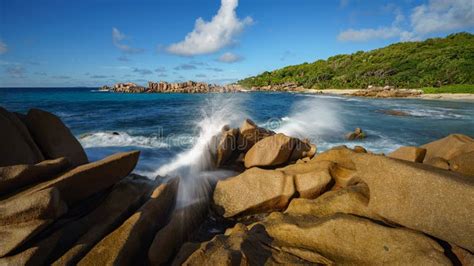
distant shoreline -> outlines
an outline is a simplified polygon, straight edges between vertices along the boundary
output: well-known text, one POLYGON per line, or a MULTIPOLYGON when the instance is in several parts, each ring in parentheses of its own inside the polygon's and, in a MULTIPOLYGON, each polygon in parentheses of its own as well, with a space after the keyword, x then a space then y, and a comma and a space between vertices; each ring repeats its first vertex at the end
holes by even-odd
MULTIPOLYGON (((453 100, 460 101, 474 101, 474 94, 464 93, 438 93, 428 94, 422 93, 422 94, 415 96, 404 97, 406 98, 413 99, 436 100, 445 100, 449 101, 453 100)), ((331 95, 337 95, 353 97, 357 97, 357 96, 350 95, 360 90, 361 89, 328 89, 322 90, 310 89, 306 89, 304 93, 320 94, 331 95)), ((401 97, 394 97, 397 98, 403 98, 401 97)), ((363 97, 366 98, 371 98, 369 97, 363 97)))

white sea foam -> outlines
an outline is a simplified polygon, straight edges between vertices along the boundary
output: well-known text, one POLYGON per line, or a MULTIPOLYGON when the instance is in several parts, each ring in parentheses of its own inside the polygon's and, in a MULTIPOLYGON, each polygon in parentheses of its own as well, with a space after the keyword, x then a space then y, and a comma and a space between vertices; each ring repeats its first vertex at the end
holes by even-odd
POLYGON ((96 147, 118 147, 131 146, 147 148, 166 148, 170 146, 170 144, 166 142, 166 140, 158 136, 152 136, 148 137, 144 136, 132 136, 125 132, 95 132, 97 133, 87 134, 78 139, 85 148, 96 147))
POLYGON ((221 132, 221 129, 226 125, 233 127, 238 126, 246 116, 240 104, 243 98, 224 97, 224 95, 216 95, 216 97, 208 99, 201 108, 201 118, 196 124, 199 133, 193 146, 179 154, 168 163, 162 166, 155 172, 155 176, 179 176, 181 178, 177 201, 179 207, 185 206, 196 201, 201 201, 208 200, 210 184, 217 179, 231 175, 230 171, 213 171, 213 164, 211 154, 212 150, 211 146, 212 138, 221 132))
POLYGON ((343 129, 341 121, 339 117, 339 107, 335 102, 329 101, 319 98, 312 98, 297 102, 288 116, 281 118, 281 125, 274 130, 279 133, 283 133, 289 136, 312 139, 321 138, 328 135, 341 133, 343 129))
POLYGON ((172 159, 170 163, 163 166, 157 170, 156 174, 161 176, 168 175, 191 175, 196 174, 202 171, 210 170, 212 167, 210 148, 212 137, 220 133, 221 129, 226 125, 236 127, 241 123, 246 116, 240 105, 242 98, 232 98, 234 97, 225 98, 219 94, 215 97, 208 99, 201 109, 201 120, 195 124, 199 132, 193 147, 177 155, 177 157, 172 159))
POLYGON ((425 117, 435 119, 445 119, 449 118, 454 119, 464 118, 464 116, 463 115, 454 113, 452 110, 448 109, 423 109, 420 108, 416 109, 412 109, 400 110, 406 112, 413 116, 418 117, 425 117))

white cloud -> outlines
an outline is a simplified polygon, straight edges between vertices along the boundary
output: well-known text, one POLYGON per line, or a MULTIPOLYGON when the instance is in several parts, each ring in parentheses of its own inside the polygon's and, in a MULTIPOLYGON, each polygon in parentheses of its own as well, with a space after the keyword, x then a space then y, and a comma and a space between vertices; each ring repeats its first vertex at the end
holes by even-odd
POLYGON ((414 31, 419 34, 428 34, 430 33, 447 31, 459 29, 465 27, 470 27, 474 26, 474 3, 470 0, 431 0, 428 5, 422 5, 415 8, 414 9, 411 15, 411 24, 414 31))
POLYGON ((217 60, 221 62, 228 63, 234 63, 243 60, 243 57, 240 56, 229 52, 222 54, 217 60))
POLYGON ((451 31, 457 30, 474 26, 474 10, 472 0, 430 0, 429 4, 417 6, 411 10, 410 20, 405 29, 402 25, 406 18, 399 9, 395 9, 395 18, 391 26, 375 28, 355 29, 349 29, 340 33, 337 38, 341 41, 366 41, 374 39, 383 39, 398 38, 403 41, 417 40, 426 35, 432 33, 451 31))
POLYGON ((350 29, 345 31, 339 34, 338 40, 343 41, 367 41, 373 39, 387 39, 400 36, 400 29, 397 27, 381 27, 383 28, 373 29, 369 28, 365 29, 358 29, 360 30, 350 29))
POLYGON ((143 49, 137 48, 135 48, 123 43, 123 41, 127 39, 127 36, 118 30, 117 28, 113 27, 112 30, 112 41, 115 46, 119 49, 125 53, 131 54, 143 52, 143 49))
POLYGON ((168 52, 179 55, 188 56, 213 53, 235 42, 235 37, 243 31, 245 27, 253 23, 252 17, 247 17, 241 21, 237 16, 235 10, 238 5, 238 0, 221 0, 221 6, 217 14, 213 17, 211 21, 207 22, 200 18, 196 19, 194 30, 186 35, 185 39, 183 41, 170 45, 167 49, 168 52))
POLYGON ((7 46, 4 42, 0 40, 0 55, 6 53, 8 51, 8 47, 7 46))

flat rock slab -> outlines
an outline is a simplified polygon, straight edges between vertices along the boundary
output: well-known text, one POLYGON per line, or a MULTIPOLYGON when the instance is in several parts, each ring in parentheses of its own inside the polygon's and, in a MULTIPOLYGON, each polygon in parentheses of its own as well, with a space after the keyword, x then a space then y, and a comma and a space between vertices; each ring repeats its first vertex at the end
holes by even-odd
POLYGON ((28 165, 26 164, 0 167, 0 195, 10 193, 23 187, 45 181, 45 180, 50 179, 56 176, 67 169, 70 165, 68 160, 65 157, 56 159, 43 161, 34 165, 28 165))
POLYGON ((384 156, 365 154, 358 154, 352 157, 357 171, 357 176, 368 185, 370 193, 369 208, 376 213, 385 218, 396 223, 425 233, 455 244, 474 252, 474 211, 474 180, 451 172, 420 164, 391 159, 384 156))
POLYGON ((412 146, 404 146, 399 148, 391 153, 390 152, 387 156, 391 158, 399 159, 413 162, 422 163, 426 154, 426 149, 412 146))
POLYGON ((326 258, 338 265, 368 265, 383 264, 412 265, 451 265, 450 260, 444 256, 444 249, 435 241, 420 233, 405 229, 389 227, 375 223, 368 219, 346 214, 337 214, 321 218, 313 216, 293 216, 274 212, 261 223, 270 237, 280 246, 286 246, 305 249, 309 252, 313 252, 326 258))
POLYGON ((225 217, 233 217, 233 216, 278 210, 284 209, 287 205, 290 199, 296 193, 293 176, 287 176, 281 171, 258 169, 260 168, 252 168, 239 175, 218 182, 214 191, 213 196, 217 211, 225 217))
POLYGON ((79 261, 78 265, 132 265, 140 261, 144 261, 149 247, 157 230, 164 226, 169 216, 169 212, 172 208, 175 201, 178 183, 176 179, 170 183, 163 184, 154 190, 149 200, 135 213, 130 217, 119 227, 104 238, 97 244, 79 261))
POLYGON ((67 212, 67 205, 61 200, 59 191, 55 188, 47 188, 22 198, 12 199, 0 203, 0 258, 8 254, 42 231, 47 226, 59 217, 67 212))
POLYGON ((66 172, 55 178, 39 184, 25 190, 13 196, 14 198, 23 197, 29 194, 48 188, 53 187, 57 188, 61 195, 61 199, 69 205, 75 204, 88 197, 113 185, 120 180, 128 175, 135 167, 139 157, 140 151, 134 151, 130 152, 118 153, 98 161, 79 166, 66 172))

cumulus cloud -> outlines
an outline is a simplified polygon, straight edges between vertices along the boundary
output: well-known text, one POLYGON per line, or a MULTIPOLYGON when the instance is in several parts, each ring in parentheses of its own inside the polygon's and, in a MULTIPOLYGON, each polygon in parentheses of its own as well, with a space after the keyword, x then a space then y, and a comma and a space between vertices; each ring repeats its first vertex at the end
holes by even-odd
POLYGON ((123 43, 128 37, 123 33, 118 30, 116 27, 112 28, 112 41, 115 46, 120 50, 125 53, 132 54, 143 52, 143 49, 139 48, 135 48, 123 43))
POLYGON ((1 39, 0 41, 0 55, 5 53, 8 51, 8 47, 1 39))
POLYGON ((243 60, 243 56, 242 58, 241 56, 228 52, 223 54, 217 59, 219 62, 228 63, 233 63, 238 62, 243 60))
POLYGON ((243 19, 239 19, 235 11, 238 5, 238 0, 221 0, 221 6, 217 14, 213 17, 211 21, 207 22, 200 18, 196 19, 194 30, 186 35, 185 39, 182 41, 171 45, 166 49, 170 53, 185 56, 189 56, 214 53, 225 47, 234 43, 236 36, 242 32, 246 26, 250 25, 254 22, 250 16, 243 19))
POLYGON ((410 21, 407 22, 407 28, 401 25, 406 21, 405 17, 399 9, 395 9, 395 17, 392 25, 378 28, 351 29, 341 32, 338 36, 338 40, 343 41, 366 41, 374 39, 383 39, 398 38, 403 41, 417 40, 428 34, 457 30, 474 26, 474 10, 472 0, 430 0, 429 3, 417 6, 411 10, 410 21))
POLYGON ((153 73, 152 71, 148 69, 134 68, 133 68, 132 72, 137 73, 141 75, 149 75, 153 73))
POLYGON ((431 0, 428 5, 422 5, 415 7, 411 15, 411 24, 415 32, 421 34, 428 34, 430 33, 447 31, 459 29, 465 27, 469 27, 474 26, 474 5, 472 0, 431 0))

